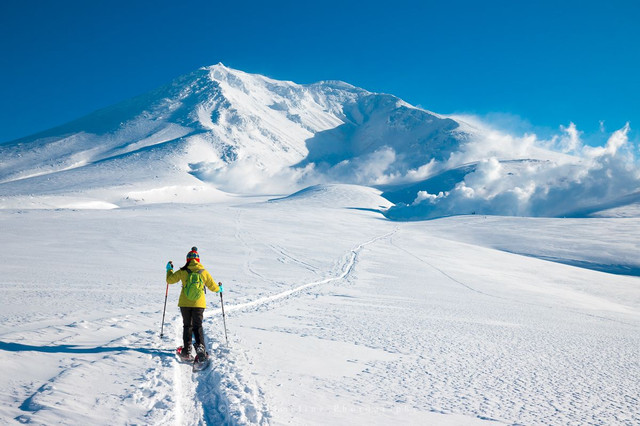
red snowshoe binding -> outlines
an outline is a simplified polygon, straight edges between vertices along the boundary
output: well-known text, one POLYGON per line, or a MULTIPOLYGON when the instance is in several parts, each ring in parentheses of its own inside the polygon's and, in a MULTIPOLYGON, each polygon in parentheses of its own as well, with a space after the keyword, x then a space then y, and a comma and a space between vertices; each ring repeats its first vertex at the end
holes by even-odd
POLYGON ((176 353, 181 360, 186 362, 190 362, 194 360, 194 358, 191 354, 189 350, 185 350, 182 345, 176 349, 176 353))

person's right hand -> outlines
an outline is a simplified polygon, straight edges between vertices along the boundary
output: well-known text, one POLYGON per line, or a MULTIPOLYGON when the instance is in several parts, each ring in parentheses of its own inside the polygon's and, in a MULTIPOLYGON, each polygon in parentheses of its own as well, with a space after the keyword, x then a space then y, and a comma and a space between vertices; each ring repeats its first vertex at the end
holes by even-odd
POLYGON ((223 283, 221 282, 218 283, 219 288, 219 292, 222 293, 223 291, 223 283))
POLYGON ((172 271, 173 269, 173 265, 172 261, 169 261, 166 266, 166 270, 168 271, 172 271))

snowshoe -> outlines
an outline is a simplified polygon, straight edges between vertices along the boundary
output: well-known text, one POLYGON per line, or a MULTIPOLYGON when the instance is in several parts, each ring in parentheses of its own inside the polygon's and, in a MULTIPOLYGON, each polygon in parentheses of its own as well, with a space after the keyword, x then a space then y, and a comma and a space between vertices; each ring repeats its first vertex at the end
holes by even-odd
POLYGON ((193 362, 194 358, 191 354, 189 350, 185 350, 182 345, 176 349, 176 353, 179 359, 183 362, 193 362))
POLYGON ((201 344, 196 347, 196 355, 193 361, 193 372, 201 371, 207 368, 211 363, 209 355, 206 351, 204 345, 201 344))

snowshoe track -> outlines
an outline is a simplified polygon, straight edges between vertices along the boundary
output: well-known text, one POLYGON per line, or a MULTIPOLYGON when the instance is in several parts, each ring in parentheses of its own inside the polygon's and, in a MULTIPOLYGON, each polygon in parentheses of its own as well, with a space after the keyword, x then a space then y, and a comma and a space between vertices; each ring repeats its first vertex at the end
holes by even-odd
MULTIPOLYGON (((250 373, 252 363, 248 354, 233 345, 227 346, 214 340, 223 341, 221 311, 212 309, 205 312, 205 319, 203 326, 210 342, 207 349, 212 359, 212 366, 206 370, 194 374, 189 367, 174 360, 177 381, 180 389, 179 414, 176 418, 182 423, 217 425, 223 424, 228 425, 251 424, 264 425, 270 423, 270 412, 266 402, 264 391, 250 373)), ((398 230, 396 229, 360 244, 349 251, 336 265, 333 277, 307 283, 285 291, 249 302, 224 306, 228 317, 269 307, 277 303, 304 293, 314 287, 348 278, 357 262, 358 255, 364 247, 391 236, 398 230)), ((178 316, 173 319, 176 346, 181 345, 182 323, 178 316)), ((273 250, 293 261, 291 257, 280 251, 274 245, 273 250)), ((233 335, 230 336, 233 344, 233 335)))
POLYGON ((321 285, 345 279, 350 275, 357 261, 357 257, 363 248, 380 240, 390 237, 398 231, 397 229, 393 231, 386 233, 356 246, 342 259, 340 266, 336 268, 338 270, 336 276, 304 284, 288 290, 272 295, 260 298, 249 302, 232 305, 224 305, 227 312, 234 312, 255 309, 269 305, 274 302, 280 301, 294 295, 299 294, 311 288, 321 285))

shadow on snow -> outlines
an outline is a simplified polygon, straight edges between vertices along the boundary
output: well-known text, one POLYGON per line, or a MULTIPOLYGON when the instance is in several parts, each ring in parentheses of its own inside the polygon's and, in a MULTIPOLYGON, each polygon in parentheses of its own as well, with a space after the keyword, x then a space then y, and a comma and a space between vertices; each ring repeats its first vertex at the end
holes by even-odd
POLYGON ((76 345, 60 345, 50 346, 42 345, 40 346, 0 341, 0 350, 11 352, 30 352, 53 353, 59 353, 82 354, 118 352, 133 351, 156 356, 169 356, 173 357, 173 351, 169 350, 165 350, 119 346, 112 346, 84 347, 76 345))

